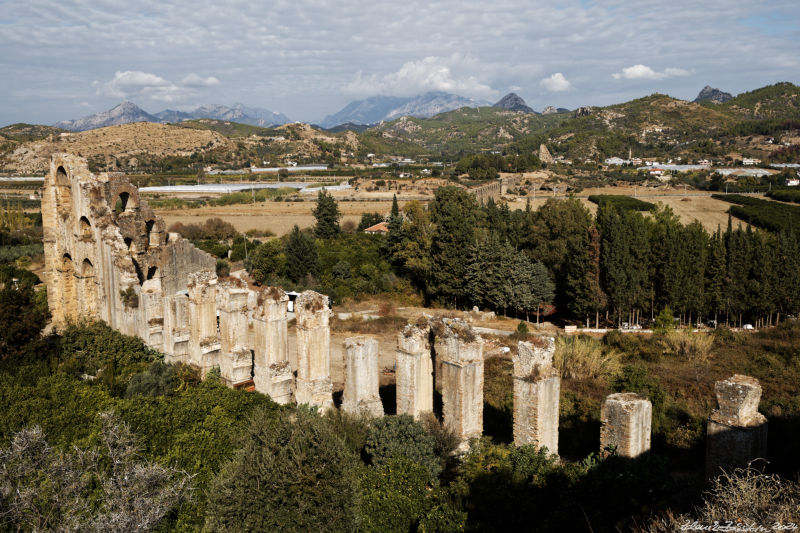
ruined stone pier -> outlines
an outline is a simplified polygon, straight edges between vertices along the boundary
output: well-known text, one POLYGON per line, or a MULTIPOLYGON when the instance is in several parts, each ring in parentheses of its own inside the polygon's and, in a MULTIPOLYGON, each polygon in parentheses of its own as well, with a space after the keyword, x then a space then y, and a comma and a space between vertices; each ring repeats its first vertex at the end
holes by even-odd
POLYGON ((462 449, 468 445, 469 439, 480 437, 483 431, 483 390, 484 378, 483 339, 476 335, 466 323, 452 322, 437 331, 435 342, 437 361, 441 361, 441 379, 443 406, 443 420, 444 426, 455 433, 460 440, 462 449))
POLYGON ((189 341, 189 364, 193 365, 200 369, 203 376, 215 366, 219 364, 221 345, 217 328, 216 301, 216 292, 217 278, 213 273, 206 271, 200 271, 189 275, 188 299, 189 307, 189 323, 194 329, 189 341))
POLYGON ((713 477, 719 475, 724 470, 729 471, 735 468, 746 467, 753 460, 766 458, 768 421, 758 410, 762 390, 758 380, 749 376, 735 375, 730 378, 715 383, 715 391, 718 408, 712 412, 708 420, 707 435, 706 476, 713 477))
POLYGON ((609 395, 601 407, 600 450, 613 449, 618 456, 629 458, 639 457, 650 450, 651 438, 652 408, 651 402, 645 398, 634 393, 619 393, 609 395))
POLYGON ((355 337, 344 340, 345 354, 345 373, 342 409, 347 412, 355 414, 363 413, 375 417, 383 416, 384 412, 379 393, 378 344, 375 338, 359 337, 355 337))
POLYGON ((430 350, 428 328, 421 328, 414 325, 406 325, 398 335, 398 346, 396 354, 396 392, 397 414, 408 414, 418 419, 424 413, 433 411, 433 368, 430 350))
POLYGON ((519 342, 517 353, 513 358, 514 368, 514 417, 513 428, 514 442, 517 446, 534 445, 539 449, 546 448, 548 453, 558 455, 558 436, 560 377, 553 365, 553 358, 555 350, 555 342, 552 337, 531 342, 519 342))
POLYGON ((288 357, 288 331, 287 308, 289 298, 282 289, 274 287, 262 287, 256 294, 256 304, 253 311, 254 347, 254 385, 256 390, 268 395, 275 401, 282 404, 291 403, 294 399, 294 378, 288 357))
POLYGON ((297 333, 297 363, 296 400, 298 404, 304 403, 325 408, 333 408, 332 385, 330 374, 330 337, 328 297, 312 291, 306 291, 296 298, 294 309, 296 317, 297 333))

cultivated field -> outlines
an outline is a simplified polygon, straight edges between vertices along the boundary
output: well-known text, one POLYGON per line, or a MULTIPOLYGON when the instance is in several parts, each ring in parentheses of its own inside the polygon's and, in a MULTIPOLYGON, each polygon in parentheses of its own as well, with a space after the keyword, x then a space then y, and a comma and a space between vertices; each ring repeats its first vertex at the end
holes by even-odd
MULTIPOLYGON (((288 234, 296 223, 300 228, 311 227, 314 223, 312 211, 315 205, 314 196, 309 194, 305 201, 266 202, 191 209, 161 209, 156 212, 165 219, 168 226, 176 222, 189 223, 199 223, 209 218, 218 217, 234 225, 237 230, 243 232, 250 229, 269 230, 278 235, 288 234)), ((620 187, 585 189, 577 196, 594 214, 598 206, 588 201, 588 196, 594 194, 623 194, 637 197, 649 202, 666 204, 678 215, 684 224, 698 219, 710 233, 719 227, 725 228, 728 220, 727 210, 731 204, 710 198, 709 193, 678 190, 660 190, 620 187)), ((391 208, 392 192, 367 192, 339 191, 333 194, 337 198, 343 217, 342 222, 351 221, 358 223, 362 214, 369 212, 388 214, 391 208)), ((549 191, 538 191, 535 197, 518 197, 509 203, 510 209, 524 209, 528 200, 535 210, 554 195, 549 191)), ((401 207, 412 197, 401 194, 398 199, 401 207)), ((413 196, 424 201, 430 200, 429 196, 413 196)), ((734 225, 740 223, 734 218, 734 225)))

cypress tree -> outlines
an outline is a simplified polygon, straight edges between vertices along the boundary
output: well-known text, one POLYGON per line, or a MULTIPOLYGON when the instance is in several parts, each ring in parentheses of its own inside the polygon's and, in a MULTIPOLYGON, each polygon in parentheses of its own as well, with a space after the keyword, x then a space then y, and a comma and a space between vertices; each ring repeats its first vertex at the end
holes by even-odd
POLYGON ((316 275, 317 269, 317 252, 316 245, 313 240, 300 231, 299 227, 295 225, 287 240, 285 248, 286 262, 286 273, 288 278, 295 282, 299 282, 309 274, 316 275))
POLYGON ((474 197, 464 190, 451 186, 436 189, 435 198, 430 207, 431 219, 435 226, 431 249, 431 295, 447 303, 454 305, 464 301, 465 289, 464 277, 469 263, 469 252, 475 241, 474 229, 477 207, 474 197))
POLYGON ((338 236, 341 231, 339 221, 341 218, 341 213, 339 212, 338 205, 332 195, 323 189, 319 192, 316 206, 312 212, 316 220, 316 224, 314 230, 315 236, 322 239, 329 239, 338 236))

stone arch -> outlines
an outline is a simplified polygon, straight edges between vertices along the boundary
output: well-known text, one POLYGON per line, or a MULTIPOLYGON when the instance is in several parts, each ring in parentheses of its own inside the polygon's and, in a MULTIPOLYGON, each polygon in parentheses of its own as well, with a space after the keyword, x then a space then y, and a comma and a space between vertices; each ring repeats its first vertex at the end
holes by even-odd
POLYGON ((80 285, 81 299, 81 303, 83 307, 83 313, 91 318, 96 318, 97 312, 97 287, 94 268, 90 260, 86 257, 81 266, 80 285))
POLYGON ((77 318, 78 312, 78 299, 76 287, 76 274, 73 262, 71 257, 67 252, 62 256, 58 271, 59 282, 58 285, 61 290, 61 309, 64 320, 73 320, 77 318))
POLYGON ((118 215, 127 211, 133 207, 131 204, 131 195, 126 191, 122 191, 117 197, 114 206, 114 212, 118 215))
POLYGON ((155 229, 156 221, 153 219, 146 221, 145 225, 146 235, 146 242, 148 247, 153 247, 159 245, 159 234, 155 229))
POLYGON ((146 279, 150 280, 157 277, 158 275, 158 267, 154 266, 152 266, 148 268, 146 279))
POLYGON ((79 221, 79 238, 82 240, 93 240, 92 226, 90 221, 86 216, 82 216, 79 221))
POLYGON ((59 166, 56 171, 54 183, 55 184, 56 200, 56 208, 60 215, 67 215, 71 212, 72 206, 72 193, 70 180, 64 166, 59 166))

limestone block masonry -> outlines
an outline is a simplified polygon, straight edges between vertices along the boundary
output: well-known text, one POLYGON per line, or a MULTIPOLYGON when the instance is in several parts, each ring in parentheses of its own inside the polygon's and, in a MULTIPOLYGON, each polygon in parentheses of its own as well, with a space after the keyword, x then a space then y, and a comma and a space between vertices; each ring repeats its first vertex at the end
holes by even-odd
POLYGON ((396 358, 396 404, 397 414, 408 414, 419 419, 423 413, 433 412, 433 367, 430 350, 428 328, 421 328, 414 325, 406 325, 398 335, 396 358))
MULTIPOLYGON (((237 276, 220 279, 215 275, 216 258, 196 248, 176 233, 166 233, 165 224, 139 196, 136 188, 120 173, 90 173, 85 159, 70 154, 54 154, 43 188, 42 207, 45 273, 50 311, 57 328, 80 317, 104 321, 120 332, 141 337, 147 345, 164 353, 166 362, 191 364, 204 374, 218 366, 222 380, 232 386, 253 385, 279 403, 294 402, 294 376, 288 359, 287 312, 288 297, 280 288, 251 286, 237 276)), ((331 406, 330 360, 327 297, 309 291, 298 298, 298 334, 303 366, 297 370, 303 381, 300 401, 331 406)))
POLYGON ((768 422, 766 418, 757 411, 762 391, 758 380, 749 376, 735 375, 730 378, 716 382, 715 387, 718 409, 712 411, 708 421, 707 436, 706 474, 710 478, 718 475, 724 470, 729 471, 734 468, 745 467, 754 459, 766 459, 768 422))
POLYGON ((645 398, 634 393, 616 393, 608 396, 601 408, 600 451, 613 448, 619 457, 636 458, 650 450, 651 440, 652 406, 650 401, 645 398))
POLYGON ((355 414, 363 413, 375 417, 383 416, 384 412, 379 392, 378 343, 376 339, 364 337, 355 337, 344 340, 345 354, 345 374, 342 409, 347 412, 355 414))
POLYGON ((513 378, 514 386, 514 417, 513 428, 514 442, 517 446, 534 445, 539 449, 546 448, 548 453, 558 455, 558 436, 560 381, 559 372, 553 367, 553 358, 555 350, 555 342, 553 338, 539 339, 535 344, 531 342, 519 342, 517 353, 513 356, 514 372, 513 378))
POLYGON ((328 297, 313 291, 306 291, 297 297, 294 307, 297 327, 297 378, 296 399, 299 404, 306 404, 328 408, 333 408, 332 385, 330 374, 330 334, 329 319, 331 313, 328 304, 328 297))
POLYGON ((437 361, 441 360, 441 374, 444 426, 454 432, 460 438, 462 450, 468 445, 469 439, 481 436, 483 431, 483 392, 484 378, 483 339, 473 333, 467 324, 453 322, 438 330, 435 345, 437 361))

